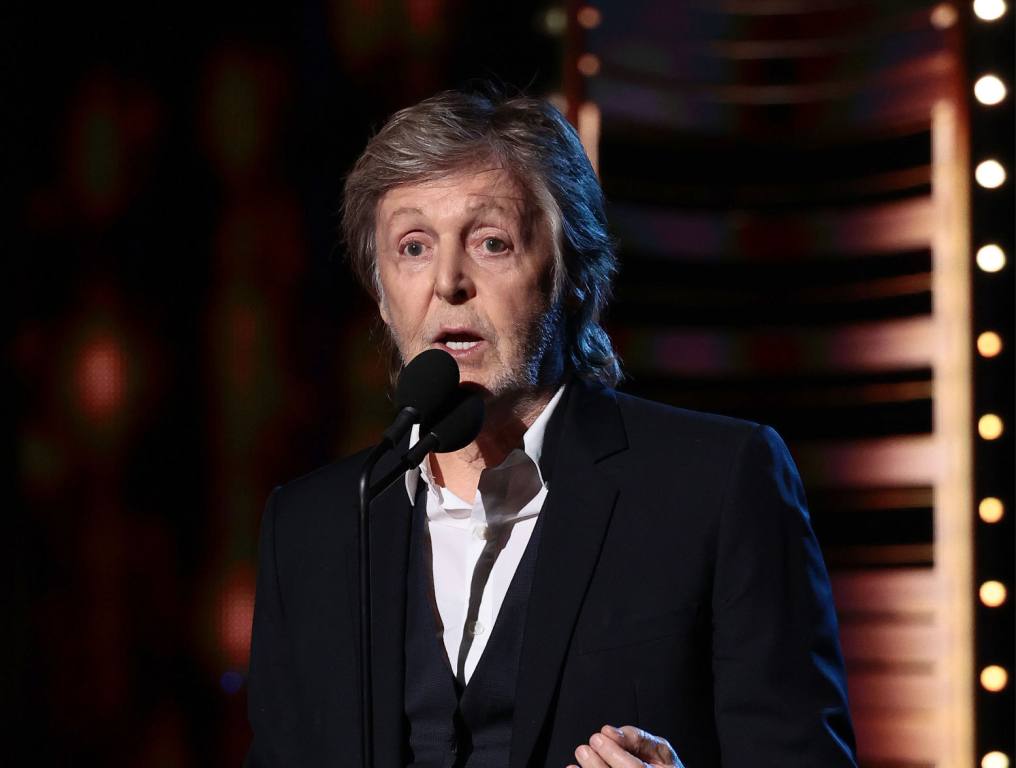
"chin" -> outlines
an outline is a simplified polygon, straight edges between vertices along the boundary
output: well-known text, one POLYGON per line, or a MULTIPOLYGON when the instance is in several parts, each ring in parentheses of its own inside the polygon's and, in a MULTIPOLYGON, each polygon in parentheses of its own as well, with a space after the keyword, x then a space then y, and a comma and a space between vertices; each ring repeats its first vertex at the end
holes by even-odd
POLYGON ((490 393, 489 382, 481 377, 476 377, 465 374, 460 375, 460 386, 472 389, 478 389, 488 393, 490 393))

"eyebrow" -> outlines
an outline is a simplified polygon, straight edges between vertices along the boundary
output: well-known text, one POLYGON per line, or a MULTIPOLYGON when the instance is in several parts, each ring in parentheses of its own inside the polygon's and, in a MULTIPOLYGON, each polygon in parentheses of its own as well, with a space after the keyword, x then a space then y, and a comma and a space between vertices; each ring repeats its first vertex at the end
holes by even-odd
POLYGON ((422 215, 422 210, 416 207, 407 206, 403 206, 392 212, 388 217, 389 221, 400 215, 410 215, 408 214, 422 215))
MULTIPOLYGON (((499 203, 495 197, 488 195, 470 195, 471 202, 467 203, 467 210, 474 212, 489 210, 493 210, 508 214, 518 213, 499 203)), ((420 208, 412 206, 403 206, 394 210, 388 217, 389 222, 402 215, 423 215, 423 211, 420 208)), ((523 202, 521 198, 507 198, 519 203, 523 202)))
MULTIPOLYGON (((484 195, 475 195, 470 197, 477 201, 467 204, 467 209, 472 212, 475 211, 494 210, 509 214, 518 212, 497 202, 497 199, 492 196, 484 195)), ((520 203, 522 199, 513 198, 506 198, 520 203)))

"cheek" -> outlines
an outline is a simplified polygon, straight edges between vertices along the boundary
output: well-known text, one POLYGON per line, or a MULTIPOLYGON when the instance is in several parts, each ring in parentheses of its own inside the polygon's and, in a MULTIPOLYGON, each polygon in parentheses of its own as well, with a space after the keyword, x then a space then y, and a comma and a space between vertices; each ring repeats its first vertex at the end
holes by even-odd
POLYGON ((510 291, 509 295, 519 318, 528 317, 545 312, 550 305, 553 292, 554 279, 552 267, 523 274, 510 291))
POLYGON ((554 291, 555 273, 554 257, 550 254, 542 255, 532 263, 528 264, 528 268, 519 278, 525 281, 524 293, 534 303, 545 305, 549 304, 554 291))
POLYGON ((424 320, 432 291, 426 281, 417 279, 412 275, 405 275, 393 269, 382 267, 380 277, 384 299, 379 305, 382 318, 388 325, 393 325, 404 334, 408 331, 411 335, 424 320))
POLYGON ((393 327, 403 339, 409 340, 415 337, 426 320, 426 305, 416 301, 410 301, 404 296, 398 301, 389 301, 387 307, 387 322, 389 326, 393 327))
POLYGON ((534 281, 527 281, 516 284, 504 291, 496 309, 497 316, 491 318, 500 328, 504 339, 517 346, 525 344, 524 340, 529 336, 533 327, 548 311, 550 304, 550 290, 534 281))

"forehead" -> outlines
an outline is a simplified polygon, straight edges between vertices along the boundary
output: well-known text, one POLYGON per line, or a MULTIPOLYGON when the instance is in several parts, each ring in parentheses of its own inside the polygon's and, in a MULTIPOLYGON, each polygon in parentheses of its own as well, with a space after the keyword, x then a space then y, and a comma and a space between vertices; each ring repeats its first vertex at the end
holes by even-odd
POLYGON ((453 172, 435 179, 400 185, 388 191, 381 199, 378 206, 378 225, 382 227, 402 215, 413 214, 426 216, 486 210, 492 210, 522 221, 528 208, 526 197, 521 186, 511 174, 503 168, 482 166, 453 172))

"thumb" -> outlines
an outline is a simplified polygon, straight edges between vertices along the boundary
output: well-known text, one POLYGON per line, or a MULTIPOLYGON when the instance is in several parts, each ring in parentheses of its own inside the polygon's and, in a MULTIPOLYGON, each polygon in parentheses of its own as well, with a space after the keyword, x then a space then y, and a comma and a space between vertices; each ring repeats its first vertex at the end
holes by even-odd
POLYGON ((621 745, 635 756, 644 761, 659 765, 681 767, 681 764, 669 742, 664 739, 655 736, 638 727, 630 725, 623 725, 619 730, 622 738, 621 745))

